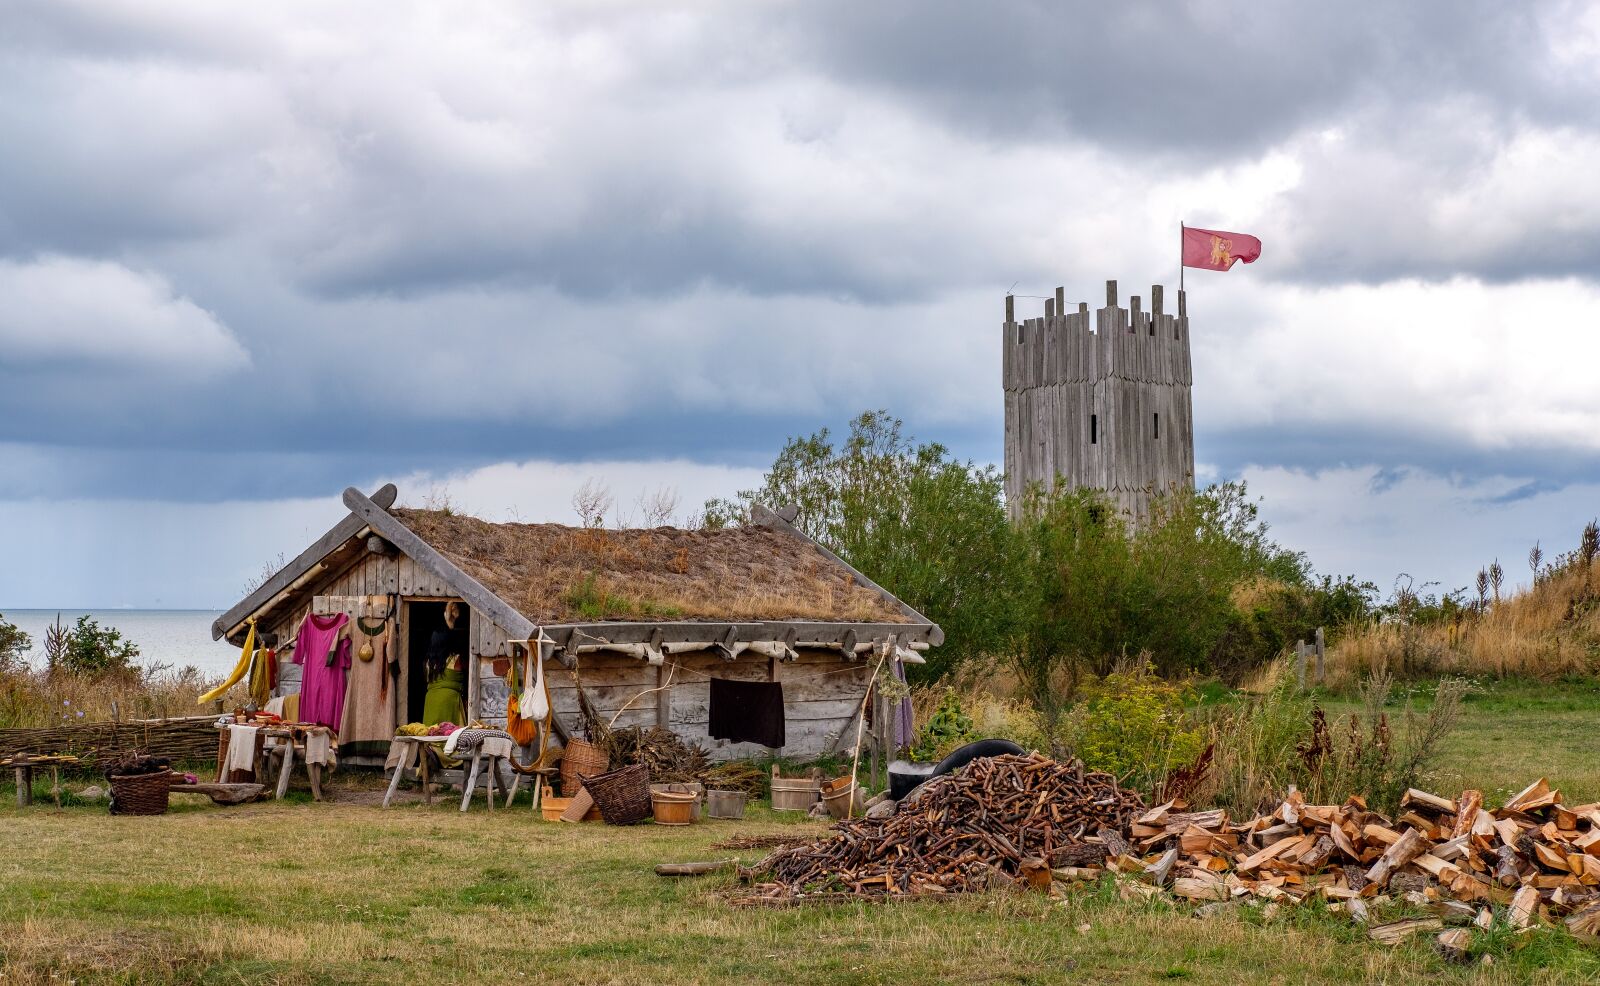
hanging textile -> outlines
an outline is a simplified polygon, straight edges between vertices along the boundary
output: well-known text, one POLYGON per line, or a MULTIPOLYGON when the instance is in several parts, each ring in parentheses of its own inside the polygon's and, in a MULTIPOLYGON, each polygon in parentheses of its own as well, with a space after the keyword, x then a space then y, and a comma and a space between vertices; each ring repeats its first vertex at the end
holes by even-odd
MULTIPOLYGON (((913 744, 915 734, 913 704, 908 692, 899 701, 899 708, 894 720, 895 734, 891 739, 897 751, 907 749, 913 744)), ((903 687, 907 681, 904 665, 900 660, 893 660, 891 664, 895 678, 903 687)))
POLYGON ((346 692, 338 732, 341 753, 347 756, 380 756, 386 754, 396 728, 396 709, 388 688, 391 645, 391 623, 387 619, 372 621, 357 617, 351 639, 357 646, 357 657, 349 668, 346 692))
POLYGON ((781 682, 752 681, 712 678, 710 682, 709 713, 709 735, 715 739, 723 739, 733 742, 750 742, 778 749, 785 745, 785 711, 781 682))
POLYGON ((249 676, 249 691, 251 703, 258 709, 264 709, 271 699, 273 690, 276 684, 276 655, 272 648, 260 648, 256 652, 252 661, 249 676))
POLYGON ((252 617, 248 622, 248 631, 237 666, 223 683, 199 697, 197 704, 203 705, 220 698, 239 681, 243 678, 250 667, 255 648, 256 630, 256 620, 252 617))
POLYGON ((300 711, 301 720, 339 729, 346 693, 347 675, 351 666, 352 646, 347 632, 349 617, 342 612, 325 616, 307 615, 298 632, 293 661, 302 667, 300 711))

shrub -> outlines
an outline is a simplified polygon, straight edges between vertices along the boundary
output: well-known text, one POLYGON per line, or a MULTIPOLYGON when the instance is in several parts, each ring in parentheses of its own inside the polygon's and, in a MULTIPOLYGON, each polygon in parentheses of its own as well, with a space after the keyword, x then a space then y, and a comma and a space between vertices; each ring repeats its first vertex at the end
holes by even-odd
POLYGON ((975 738, 973 718, 964 711, 960 699, 954 690, 947 688, 932 714, 917 732, 910 751, 913 759, 926 762, 939 760, 975 738))
POLYGON ((1459 720, 1466 684, 1458 679, 1443 679, 1437 684, 1431 702, 1420 710, 1407 700, 1394 718, 1388 712, 1394 681, 1386 674, 1369 677, 1361 687, 1361 709, 1332 720, 1312 698, 1297 693, 1286 663, 1281 662, 1272 669, 1265 692, 1216 713, 1209 731, 1215 758, 1204 788, 1210 802, 1237 812, 1254 812, 1279 801, 1292 784, 1312 803, 1339 803, 1352 795, 1362 795, 1375 810, 1394 811, 1406 788, 1422 786, 1427 770, 1437 762, 1445 737, 1459 720))
POLYGON ((1114 774, 1122 783, 1152 796, 1170 772, 1189 766, 1199 758, 1207 744, 1204 731, 1190 719, 1185 707, 1195 698, 1192 689, 1156 678, 1152 665, 1137 671, 1111 674, 1091 688, 1088 698, 1068 716, 1067 735, 1074 751, 1088 767, 1114 774))
POLYGON ((120 631, 111 627, 102 628, 95 619, 86 614, 79 617, 74 627, 67 634, 64 651, 51 670, 68 674, 92 676, 129 671, 140 652, 138 647, 125 639, 120 631))

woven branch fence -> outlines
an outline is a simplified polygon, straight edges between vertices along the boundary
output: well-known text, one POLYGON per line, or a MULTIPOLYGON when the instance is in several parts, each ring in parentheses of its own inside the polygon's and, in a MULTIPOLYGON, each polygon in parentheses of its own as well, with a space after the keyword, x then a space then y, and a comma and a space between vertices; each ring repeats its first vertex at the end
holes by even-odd
POLYGON ((216 758, 217 744, 216 715, 121 722, 84 722, 56 727, 0 729, 0 758, 23 751, 38 754, 71 753, 87 761, 113 758, 134 750, 178 761, 212 760, 216 758))

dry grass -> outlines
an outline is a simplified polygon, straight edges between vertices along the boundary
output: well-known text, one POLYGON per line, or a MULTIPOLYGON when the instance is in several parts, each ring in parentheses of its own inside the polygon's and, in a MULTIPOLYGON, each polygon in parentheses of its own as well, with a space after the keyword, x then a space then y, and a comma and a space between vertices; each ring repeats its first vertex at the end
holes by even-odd
POLYGON ((534 621, 543 623, 629 619, 806 620, 901 623, 906 617, 815 549, 783 533, 752 527, 717 530, 576 528, 550 524, 497 524, 446 511, 396 509, 394 515, 453 562, 534 621))
POLYGON ((35 728, 68 725, 80 721, 105 721, 192 715, 201 710, 195 700, 213 684, 192 668, 175 671, 162 669, 93 676, 58 673, 53 676, 19 663, 0 668, 0 728, 35 728))
POLYGON ((1543 577, 1536 586, 1491 604, 1481 613, 1466 613, 1459 619, 1417 626, 1391 620, 1346 633, 1328 653, 1328 684, 1336 688, 1348 687, 1361 678, 1384 669, 1403 677, 1450 674, 1549 679, 1600 674, 1600 573, 1579 562, 1543 577))

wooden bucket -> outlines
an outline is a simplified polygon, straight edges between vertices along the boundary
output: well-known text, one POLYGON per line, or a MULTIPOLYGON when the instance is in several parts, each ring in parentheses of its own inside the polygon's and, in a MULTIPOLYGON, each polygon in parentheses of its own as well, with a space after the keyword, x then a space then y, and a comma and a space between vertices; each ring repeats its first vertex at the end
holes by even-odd
POLYGON ((705 801, 705 792, 704 785, 699 782, 663 782, 650 784, 651 795, 658 793, 689 794, 694 797, 691 820, 698 822, 701 816, 702 806, 705 801))
POLYGON ((610 768, 608 755, 600 747, 587 741, 574 737, 567 744, 562 758, 560 772, 562 794, 567 797, 575 796, 582 785, 582 778, 605 774, 610 768))
POLYGON ((863 798, 853 777, 846 776, 827 783, 821 791, 821 797, 831 817, 835 819, 843 819, 850 816, 853 808, 857 814, 861 811, 863 798))
POLYGON ((747 795, 743 791, 720 790, 708 790, 707 795, 707 812, 710 818, 725 819, 740 819, 744 817, 747 795))
POLYGON ((771 785, 771 799, 773 811, 808 811, 820 799, 822 782, 819 773, 814 770, 809 778, 784 778, 780 776, 778 767, 775 763, 772 768, 771 785))
POLYGON ((658 791, 651 794, 653 816, 656 824, 677 826, 688 825, 692 822, 697 799, 693 793, 683 792, 658 791))

